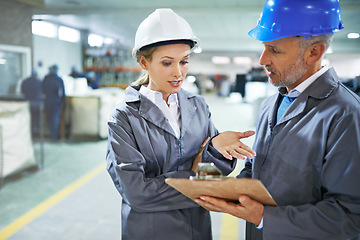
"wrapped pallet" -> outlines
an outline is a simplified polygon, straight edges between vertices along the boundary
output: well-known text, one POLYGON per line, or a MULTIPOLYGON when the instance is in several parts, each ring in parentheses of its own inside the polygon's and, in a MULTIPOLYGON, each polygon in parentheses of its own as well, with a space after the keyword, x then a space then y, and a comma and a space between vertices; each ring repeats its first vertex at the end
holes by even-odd
POLYGON ((121 89, 105 88, 103 89, 99 89, 87 92, 87 94, 80 95, 76 96, 68 96, 67 99, 68 108, 70 108, 69 114, 70 128, 70 138, 82 138, 87 137, 101 139, 107 138, 107 123, 109 116, 111 112, 114 108, 117 102, 119 102, 124 95, 124 90, 121 89))
POLYGON ((0 137, 0 172, 2 179, 20 172, 31 167, 36 166, 31 136, 30 117, 29 102, 16 100, 0 100, 0 130, 1 128, 0 137))

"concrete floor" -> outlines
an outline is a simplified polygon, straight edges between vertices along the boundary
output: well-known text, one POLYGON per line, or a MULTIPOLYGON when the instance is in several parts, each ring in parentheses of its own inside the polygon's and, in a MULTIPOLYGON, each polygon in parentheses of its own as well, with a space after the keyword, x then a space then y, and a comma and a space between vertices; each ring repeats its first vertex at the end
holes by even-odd
MULTIPOLYGON (((44 168, 36 172, 25 174, 19 179, 6 182, 0 190, 0 239, 21 240, 49 239, 96 240, 102 239, 113 240, 120 239, 120 207, 121 199, 105 169, 105 158, 107 139, 98 141, 86 141, 82 142, 76 141, 45 142, 44 148, 45 158, 44 168)), ((251 103, 242 103, 237 94, 227 98, 218 97, 209 93, 205 97, 212 113, 212 118, 219 131, 234 130, 241 131, 254 130, 254 115, 258 105, 255 100, 251 103)), ((244 239, 244 221, 219 213, 212 213, 213 230, 214 240, 239 240, 244 239)), ((36 157, 40 158, 40 148, 39 143, 34 143, 36 157)), ((252 147, 253 137, 242 141, 252 147)), ((234 175, 243 167, 241 161, 233 174, 234 175)))

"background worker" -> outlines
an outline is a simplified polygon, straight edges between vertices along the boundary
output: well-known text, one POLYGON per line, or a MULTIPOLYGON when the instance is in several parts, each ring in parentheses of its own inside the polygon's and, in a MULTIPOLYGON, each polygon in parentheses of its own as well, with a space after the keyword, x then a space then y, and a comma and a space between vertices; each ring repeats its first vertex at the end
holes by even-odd
POLYGON ((26 100, 30 102, 31 122, 31 126, 33 137, 35 133, 39 131, 40 124, 40 120, 41 100, 42 102, 41 95, 41 81, 38 77, 38 72, 34 69, 33 69, 30 77, 24 79, 22 83, 21 84, 21 91, 24 95, 26 100))
POLYGON ((244 195, 238 197, 240 204, 231 203, 212 197, 204 196, 196 202, 209 209, 227 213, 246 220, 246 239, 288 240, 293 239, 334 239, 338 240, 353 239, 360 239, 360 98, 341 83, 334 69, 321 65, 321 61, 332 40, 332 34, 343 29, 340 14, 340 3, 335 0, 267 0, 257 26, 249 32, 250 36, 264 43, 264 49, 259 62, 264 66, 268 74, 269 80, 273 85, 279 87, 279 93, 266 99, 261 106, 257 123, 257 132, 253 149, 258 153, 253 159, 248 159, 239 177, 251 177, 261 180, 279 206, 264 206, 244 195))
MULTIPOLYGON (((197 163, 201 161, 201 149, 207 138, 215 136, 218 132, 211 120, 211 115, 203 97, 191 94, 181 88, 189 67, 189 59, 191 51, 199 45, 199 39, 195 37, 190 26, 185 20, 170 9, 157 9, 146 18, 140 25, 136 33, 133 54, 145 72, 133 85, 127 88, 125 97, 113 113, 108 122, 109 135, 108 136, 107 169, 117 189, 122 197, 122 209, 121 213, 122 225, 122 239, 177 240, 191 239, 202 240, 212 240, 210 213, 165 183, 165 178, 188 178, 195 175, 197 163)), ((253 151, 240 142, 239 138, 252 135, 252 132, 242 134, 238 133, 237 143, 232 150, 243 156, 253 156, 253 151)), ((236 161, 231 159, 216 160, 215 164, 224 174, 228 174, 234 169, 236 161)))
POLYGON ((50 136, 53 141, 57 140, 59 136, 60 123, 62 108, 65 102, 65 91, 63 79, 58 76, 58 65, 54 65, 49 68, 49 73, 45 77, 42 83, 42 90, 45 96, 45 108, 47 116, 48 123, 50 128, 50 136))

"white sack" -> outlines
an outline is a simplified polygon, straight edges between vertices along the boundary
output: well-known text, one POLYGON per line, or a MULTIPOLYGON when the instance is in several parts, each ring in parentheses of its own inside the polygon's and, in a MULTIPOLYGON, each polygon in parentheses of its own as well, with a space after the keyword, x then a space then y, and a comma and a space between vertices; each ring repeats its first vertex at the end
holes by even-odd
POLYGON ((1 130, 0 143, 3 147, 0 147, 0 161, 3 160, 2 165, 3 169, 0 169, 3 178, 13 174, 20 172, 32 166, 37 165, 34 156, 34 151, 31 136, 30 115, 29 102, 15 101, 0 101, 0 122, 1 130))

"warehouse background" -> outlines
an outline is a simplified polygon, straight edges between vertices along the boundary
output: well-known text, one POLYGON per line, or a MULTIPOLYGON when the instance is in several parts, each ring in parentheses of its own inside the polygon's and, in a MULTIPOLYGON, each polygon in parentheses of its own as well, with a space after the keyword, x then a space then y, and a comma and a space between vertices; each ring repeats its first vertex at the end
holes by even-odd
MULTIPOLYGON (((136 29, 140 22, 157 7, 171 7, 188 21, 201 41, 202 53, 192 53, 188 84, 183 84, 187 89, 203 95, 209 104, 214 122, 220 131, 233 130, 243 131, 254 128, 258 106, 265 97, 277 90, 269 85, 258 62, 263 45, 247 36, 247 32, 255 25, 265 0, 182 1, 178 2, 141 0, 137 1, 95 0, 0 0, 0 239, 116 239, 120 238, 120 197, 113 187, 104 167, 107 134, 106 119, 113 106, 123 95, 123 89, 141 73, 130 54, 136 29), (29 76, 32 68, 38 69, 40 79, 48 73, 48 68, 55 63, 59 66, 59 74, 65 81, 68 98, 62 121, 61 139, 50 143, 48 129, 45 125, 42 133, 31 136, 30 130, 28 104, 22 98, 19 88, 23 79, 29 76), (64 26, 80 31, 80 41, 71 42, 32 33, 32 22, 48 22, 58 27, 64 26), (100 84, 99 89, 89 89, 84 79, 75 82, 69 75, 73 66, 84 73, 95 72, 100 84), (90 46, 88 40, 91 33, 114 41, 98 46, 90 46)), ((335 68, 340 77, 352 90, 357 91, 360 72, 360 38, 348 38, 348 33, 360 34, 360 0, 340 0, 345 30, 335 34, 332 53, 328 53, 324 61, 335 68)), ((213 214, 214 239, 243 239, 243 221, 220 214, 213 214)), ((245 142, 250 146, 254 139, 250 138, 245 142)), ((233 175, 242 167, 241 162, 233 175)))

